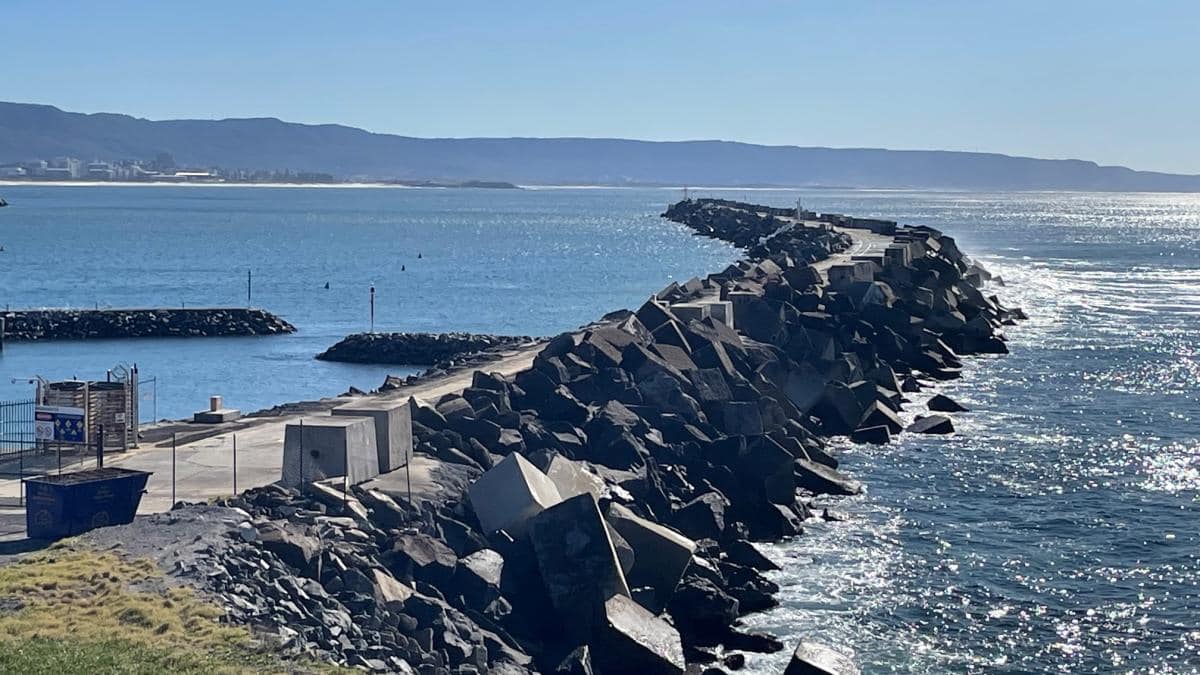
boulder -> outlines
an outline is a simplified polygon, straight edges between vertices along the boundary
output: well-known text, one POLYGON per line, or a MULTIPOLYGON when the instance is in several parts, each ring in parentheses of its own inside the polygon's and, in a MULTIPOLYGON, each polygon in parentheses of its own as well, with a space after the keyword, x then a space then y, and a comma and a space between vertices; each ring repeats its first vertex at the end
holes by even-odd
POLYGON ((696 547, 695 542, 676 531, 640 517, 624 506, 614 503, 609 505, 605 515, 607 521, 633 549, 634 557, 633 567, 627 574, 628 583, 634 587, 651 587, 654 591, 655 605, 659 608, 666 604, 690 563, 696 547))
POLYGON ((377 603, 385 607, 390 611, 397 612, 402 610, 405 602, 415 593, 411 587, 399 581, 384 570, 375 567, 372 571, 372 577, 375 599, 377 603))
POLYGON ((861 483, 844 475, 837 471, 822 464, 802 459, 794 459, 796 483, 799 487, 815 494, 852 495, 860 493, 862 489, 861 483))
POLYGON ((258 526, 257 540, 263 548, 273 553, 288 565, 303 572, 311 570, 320 553, 321 547, 318 539, 296 531, 282 521, 268 521, 258 526))
POLYGON ((704 493, 690 501, 673 514, 671 521, 674 527, 693 539, 703 539, 720 540, 726 525, 726 511, 731 504, 721 493, 714 490, 704 493))
POLYGON ((563 658, 553 672, 554 675, 593 675, 592 659, 590 648, 586 645, 582 645, 563 658))
POLYGON ((914 421, 906 430, 911 433, 930 434, 950 434, 954 432, 954 427, 951 419, 944 415, 935 414, 927 416, 918 416, 914 421))
POLYGON ((614 595, 604 605, 604 625, 591 642, 593 657, 604 673, 638 673, 642 675, 681 675, 686 667, 680 635, 674 627, 623 595, 614 595))
POLYGON ((859 675, 860 671, 851 658, 824 645, 806 639, 802 639, 796 649, 783 675, 859 675))
POLYGON ((500 586, 503 572, 504 558, 493 549, 483 549, 461 559, 455 571, 453 588, 461 595, 470 607, 481 609, 486 607, 500 596, 500 586))
MULTIPOLYGON (((904 424, 893 410, 879 401, 876 400, 867 405, 859 422, 858 427, 866 427, 885 426, 891 434, 899 434, 904 428, 904 424)), ((870 387, 874 390, 874 384, 870 387)))
POLYGON ((514 452, 482 475, 469 489, 469 499, 485 533, 490 534, 498 530, 504 530, 516 538, 523 534, 528 520, 545 509, 560 502, 561 498, 553 482, 520 454, 514 452))
POLYGON ((940 412, 967 412, 969 409, 946 396, 940 394, 936 394, 927 401, 928 410, 940 412))
POLYGON ((440 540, 422 533, 400 534, 395 538, 391 552, 386 557, 389 568, 401 580, 418 580, 438 586, 446 584, 453 576, 458 560, 453 550, 440 540))
POLYGON ((881 425, 860 427, 850 434, 850 439, 856 443, 866 443, 878 445, 885 445, 891 442, 891 433, 888 426, 881 425))
POLYGON ((630 592, 611 539, 594 497, 588 492, 561 502, 539 513, 529 520, 529 533, 544 586, 551 602, 561 617, 571 625, 565 627, 568 633, 582 636, 591 635, 603 619, 605 602, 614 596, 629 596, 630 592))

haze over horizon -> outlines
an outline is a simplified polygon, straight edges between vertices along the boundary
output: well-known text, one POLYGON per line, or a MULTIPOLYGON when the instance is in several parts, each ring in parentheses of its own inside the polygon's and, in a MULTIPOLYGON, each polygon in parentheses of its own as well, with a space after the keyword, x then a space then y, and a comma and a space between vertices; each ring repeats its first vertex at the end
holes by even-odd
POLYGON ((119 0, 98 6, 72 0, 48 17, 41 3, 19 0, 7 3, 0 38, 12 53, 27 54, 6 85, 4 99, 46 104, 78 112, 114 112, 152 119, 214 119, 268 117, 309 124, 336 124, 419 138, 568 137, 667 140, 717 139, 767 145, 969 151, 1052 159, 1076 159, 1146 170, 1200 175, 1200 134, 1194 133, 1194 111, 1200 103, 1200 66, 1192 56, 1194 36, 1200 33, 1200 8, 1186 2, 1163 2, 1135 9, 1113 2, 1013 3, 992 7, 935 2, 919 6, 747 2, 732 10, 715 2, 651 8, 624 2, 584 8, 546 3, 512 8, 468 1, 446 8, 369 3, 332 12, 317 2, 161 4, 119 0))

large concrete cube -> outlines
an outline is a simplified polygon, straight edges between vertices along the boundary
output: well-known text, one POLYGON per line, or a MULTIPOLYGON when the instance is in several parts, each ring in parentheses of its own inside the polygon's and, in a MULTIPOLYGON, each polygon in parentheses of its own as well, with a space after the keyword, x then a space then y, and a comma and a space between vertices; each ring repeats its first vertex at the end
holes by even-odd
POLYGON ((469 489, 469 498, 486 535, 502 529, 514 537, 521 537, 524 533, 529 519, 546 509, 562 501, 558 490, 549 478, 520 454, 514 452, 483 474, 469 489))
POLYGON ((332 414, 336 416, 369 417, 374 420, 378 457, 378 472, 387 473, 407 465, 411 458, 413 450, 412 425, 412 410, 408 399, 400 401, 371 398, 361 398, 333 409, 332 414))
POLYGON ((602 623, 604 603, 615 595, 629 596, 630 592, 613 542, 594 497, 589 493, 583 493, 545 510, 529 521, 529 534, 536 556, 543 583, 551 602, 562 618, 569 623, 568 631, 575 636, 589 636, 602 623))
POLYGON ((624 506, 612 502, 606 512, 606 520, 632 548, 634 553, 634 566, 627 574, 628 583, 634 587, 653 587, 655 609, 661 609, 667 603, 691 561, 696 545, 694 541, 676 531, 640 517, 624 506))
POLYGON ((379 475, 379 468, 374 419, 367 417, 330 416, 326 417, 310 416, 287 425, 285 431, 282 482, 285 486, 297 486, 328 478, 346 476, 352 486, 379 475))
POLYGON ((686 666, 680 635, 673 626, 624 595, 615 595, 606 602, 604 607, 605 623, 590 642, 598 665, 607 673, 638 673, 642 675, 682 675, 686 666))

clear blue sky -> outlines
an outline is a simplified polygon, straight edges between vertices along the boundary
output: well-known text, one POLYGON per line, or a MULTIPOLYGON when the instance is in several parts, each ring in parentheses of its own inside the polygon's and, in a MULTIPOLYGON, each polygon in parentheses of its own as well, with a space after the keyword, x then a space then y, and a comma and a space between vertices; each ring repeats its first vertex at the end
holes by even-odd
POLYGON ((419 136, 592 136, 664 140, 714 138, 773 144, 972 150, 1057 158, 1079 158, 1140 168, 1200 174, 1200 1, 1024 1, 834 2, 620 2, 447 2, 264 0, 132 1, 6 0, 0 4, 1 100, 50 103, 66 110, 122 112, 153 119, 267 116, 308 123, 336 122, 377 131, 419 136))

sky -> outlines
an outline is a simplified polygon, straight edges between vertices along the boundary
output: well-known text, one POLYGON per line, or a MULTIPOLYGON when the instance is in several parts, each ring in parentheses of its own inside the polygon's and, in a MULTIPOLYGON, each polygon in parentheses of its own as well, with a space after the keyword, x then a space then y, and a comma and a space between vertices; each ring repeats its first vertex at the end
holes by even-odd
POLYGON ((1141 169, 1200 174, 1200 1, 1041 0, 758 2, 473 2, 261 0, 152 1, 0 0, 1 100, 49 104, 76 112, 119 112, 152 119, 266 117, 309 123, 339 123, 379 132, 428 137, 507 136, 623 137, 656 140, 721 139, 776 145, 966 150, 1050 158, 1077 158, 1141 169))

